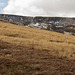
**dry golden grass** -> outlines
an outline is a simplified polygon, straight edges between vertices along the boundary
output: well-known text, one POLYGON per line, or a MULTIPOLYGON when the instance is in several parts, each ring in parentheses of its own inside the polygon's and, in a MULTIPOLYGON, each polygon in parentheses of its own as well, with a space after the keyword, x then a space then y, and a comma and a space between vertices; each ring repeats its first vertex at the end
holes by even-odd
POLYGON ((75 36, 62 34, 55 32, 44 30, 36 29, 23 26, 16 26, 18 25, 7 23, 9 22, 0 21, 0 75, 74 75, 75 73, 75 36))
POLYGON ((70 58, 74 59, 75 57, 75 36, 62 34, 55 32, 44 30, 29 28, 30 27, 19 26, 12 24, 0 21, 0 40, 1 40, 5 42, 16 44, 16 45, 20 45, 26 47, 33 47, 35 49, 39 49, 43 50, 44 49, 51 50, 53 55, 61 56, 70 58))

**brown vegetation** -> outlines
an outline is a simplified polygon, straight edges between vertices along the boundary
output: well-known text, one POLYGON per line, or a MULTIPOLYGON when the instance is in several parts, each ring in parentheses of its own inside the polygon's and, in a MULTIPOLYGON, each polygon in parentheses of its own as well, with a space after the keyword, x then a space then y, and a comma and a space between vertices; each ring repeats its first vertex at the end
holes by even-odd
POLYGON ((37 29, 29 28, 30 27, 19 26, 5 22, 0 21, 0 74, 3 75, 74 75, 75 73, 75 36, 62 34, 50 31, 37 29))

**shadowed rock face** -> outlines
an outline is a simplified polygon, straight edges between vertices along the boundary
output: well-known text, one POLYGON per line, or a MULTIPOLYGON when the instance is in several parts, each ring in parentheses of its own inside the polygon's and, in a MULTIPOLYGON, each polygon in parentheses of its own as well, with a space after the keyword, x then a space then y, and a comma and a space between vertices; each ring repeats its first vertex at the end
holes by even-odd
POLYGON ((4 14, 0 14, 0 19, 8 21, 12 23, 16 23, 15 24, 27 26, 35 28, 43 29, 55 31, 63 33, 72 34, 70 35, 75 35, 75 18, 71 18, 61 17, 33 17, 25 16, 11 15, 4 14))

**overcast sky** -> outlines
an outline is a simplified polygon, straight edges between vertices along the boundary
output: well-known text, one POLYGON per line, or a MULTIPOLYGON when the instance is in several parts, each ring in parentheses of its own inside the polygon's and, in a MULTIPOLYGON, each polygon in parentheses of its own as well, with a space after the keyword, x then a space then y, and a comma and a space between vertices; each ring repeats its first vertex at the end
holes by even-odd
POLYGON ((7 6, 8 0, 0 0, 0 13, 2 13, 4 8, 7 6))
POLYGON ((64 16, 68 17, 66 16, 71 17, 75 17, 75 0, 0 0, 0 7, 4 6, 2 5, 7 5, 3 8, 2 8, 3 12, 1 13, 8 14, 14 14, 28 16, 62 16, 66 17, 64 16), (1 2, 3 1, 8 1, 6 2, 1 2), (5 3, 9 2, 8 3, 8 4, 5 3))

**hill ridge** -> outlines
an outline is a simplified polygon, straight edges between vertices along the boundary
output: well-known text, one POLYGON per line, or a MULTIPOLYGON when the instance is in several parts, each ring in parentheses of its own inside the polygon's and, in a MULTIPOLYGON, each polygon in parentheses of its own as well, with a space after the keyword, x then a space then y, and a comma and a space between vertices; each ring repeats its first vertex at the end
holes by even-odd
POLYGON ((15 24, 20 25, 26 26, 34 28, 43 29, 51 31, 54 31, 62 33, 71 35, 75 35, 75 18, 59 17, 49 17, 35 16, 37 17, 26 16, 12 15, 4 14, 0 14, 0 19, 8 21, 15 24))
POLYGON ((20 75, 18 74, 23 75, 64 75, 68 74, 70 75, 74 75, 75 61, 75 36, 62 34, 56 32, 44 30, 32 28, 18 25, 12 24, 8 22, 6 22, 0 21, 0 74, 3 75, 20 75))

